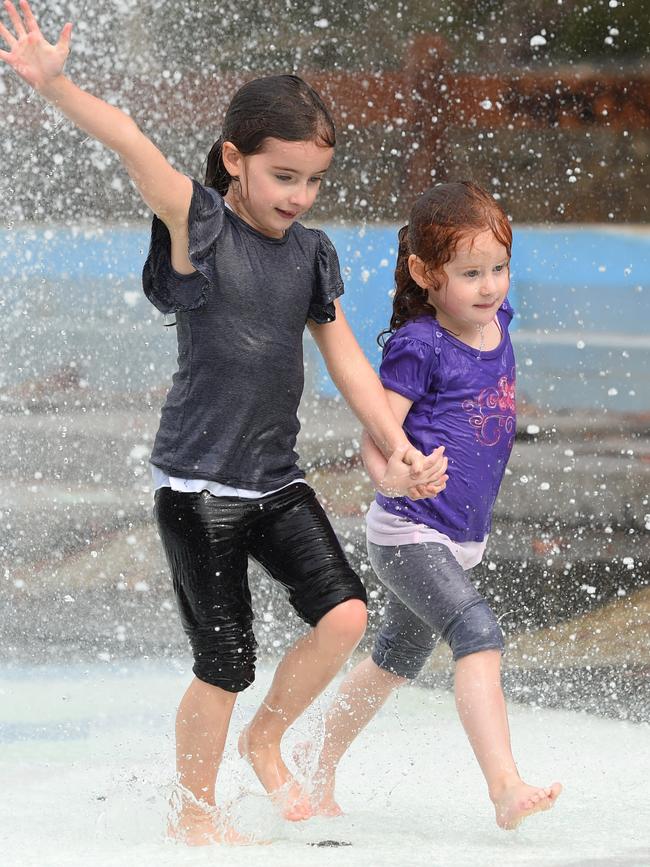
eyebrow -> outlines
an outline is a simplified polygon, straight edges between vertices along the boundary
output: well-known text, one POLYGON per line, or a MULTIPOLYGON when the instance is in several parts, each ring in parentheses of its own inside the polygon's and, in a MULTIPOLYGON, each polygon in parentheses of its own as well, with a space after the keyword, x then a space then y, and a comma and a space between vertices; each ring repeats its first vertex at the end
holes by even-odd
MULTIPOLYGON (((480 263, 476 262, 473 260, 468 260, 468 262, 464 263, 461 261, 456 260, 456 264, 463 269, 475 267, 480 267, 480 263)), ((506 256, 498 260, 495 264, 499 264, 510 261, 511 256, 506 256)))
MULTIPOLYGON (((299 169, 280 166, 272 166, 273 170, 277 171, 281 171, 293 173, 299 173, 299 169)), ((311 173, 312 175, 323 174, 328 170, 328 166, 327 168, 321 169, 311 173)))

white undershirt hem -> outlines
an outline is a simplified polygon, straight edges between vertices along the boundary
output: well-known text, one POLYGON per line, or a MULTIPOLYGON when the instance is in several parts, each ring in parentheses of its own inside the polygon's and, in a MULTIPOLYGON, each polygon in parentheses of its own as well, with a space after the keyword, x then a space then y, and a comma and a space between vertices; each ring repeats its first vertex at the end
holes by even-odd
POLYGON ((170 476, 157 466, 150 464, 155 491, 163 487, 168 487, 177 492, 199 493, 205 491, 216 497, 232 497, 248 499, 258 499, 277 492, 295 483, 308 483, 302 478, 297 478, 279 488, 264 492, 228 486, 214 481, 195 479, 190 479, 170 476))
POLYGON ((387 512, 374 500, 366 515, 367 538, 371 543, 381 546, 395 546, 430 542, 444 545, 448 548, 459 564, 465 570, 469 570, 481 562, 489 536, 480 541, 455 542, 446 535, 433 528, 387 512))

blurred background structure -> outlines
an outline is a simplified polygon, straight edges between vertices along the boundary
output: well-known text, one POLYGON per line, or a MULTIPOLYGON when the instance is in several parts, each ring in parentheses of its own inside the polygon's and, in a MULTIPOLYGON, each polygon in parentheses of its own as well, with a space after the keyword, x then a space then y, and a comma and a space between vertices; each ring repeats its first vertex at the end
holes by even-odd
MULTIPOLYGON (((227 103, 238 84, 260 74, 293 71, 313 82, 334 110, 339 142, 333 170, 309 219, 331 232, 345 270, 345 309, 370 358, 379 360, 374 337, 388 322, 396 232, 417 193, 438 180, 470 178, 492 191, 514 222, 513 288, 520 416, 517 443, 499 501, 488 557, 476 576, 508 627, 510 694, 529 700, 580 707, 635 719, 650 719, 650 231, 647 226, 650 195, 650 7, 645 0, 547 0, 536 2, 267 0, 234 6, 199 0, 104 0, 94 3, 57 0, 39 11, 43 30, 53 35, 68 18, 77 22, 68 73, 81 85, 128 110, 179 169, 200 178, 227 103)), ((3 604, 0 643, 5 658, 32 662, 186 652, 151 519, 147 458, 175 358, 175 337, 141 295, 139 273, 148 242, 147 213, 115 157, 74 128, 1 67, 0 100, 3 111, 0 238, 0 454, 0 549, 3 604)), ((309 478, 327 503, 352 559, 371 587, 372 625, 383 599, 364 558, 363 513, 373 494, 358 461, 358 427, 333 392, 311 347, 300 451, 309 478)), ((264 577, 254 571, 260 646, 270 655, 292 639, 298 622, 284 617, 284 601, 264 577)), ((448 656, 441 648, 428 676, 446 679, 448 656)))
MULTIPOLYGON (((43 24, 53 34, 68 17, 77 22, 69 71, 75 80, 128 109, 178 166, 197 176, 220 126, 223 111, 237 84, 255 75, 294 71, 308 78, 325 94, 338 122, 339 146, 331 193, 320 197, 313 219, 400 220, 415 194, 433 180, 470 175, 497 194, 516 223, 646 222, 650 174, 650 8, 644 0, 595 0, 589 3, 551 0, 535 3, 447 0, 382 1, 267 0, 232 12, 230 5, 198 0, 183 5, 169 0, 108 0, 92 3, 58 1, 43 6, 43 24)), ((3 70, 1 88, 8 135, 3 142, 3 181, 9 202, 3 219, 50 220, 54 208, 87 219, 131 220, 146 214, 114 157, 57 118, 34 97, 25 105, 25 90, 3 70), (12 178, 32 177, 30 196, 11 196, 12 178)))

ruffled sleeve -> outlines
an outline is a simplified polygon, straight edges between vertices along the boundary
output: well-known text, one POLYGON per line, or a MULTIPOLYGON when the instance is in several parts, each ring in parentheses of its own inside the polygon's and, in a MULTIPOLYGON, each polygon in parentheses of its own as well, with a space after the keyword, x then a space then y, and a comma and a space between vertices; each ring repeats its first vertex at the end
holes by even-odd
POLYGON ((143 269, 143 287, 145 294, 155 307, 165 314, 198 309, 206 303, 210 285, 215 282, 215 258, 214 245, 223 228, 224 220, 224 200, 216 191, 193 180, 193 192, 188 215, 189 259, 196 270, 190 274, 181 274, 174 269, 171 263, 171 238, 166 225, 154 214, 151 231, 151 238, 148 256, 143 269))
POLYGON ((385 387, 402 395, 415 402, 430 391, 439 365, 439 357, 433 346, 424 341, 397 332, 386 343, 380 369, 380 379, 385 387))
POLYGON ((344 293, 344 285, 341 277, 338 257, 335 248, 326 234, 319 230, 315 230, 318 237, 318 246, 316 260, 314 288, 308 314, 308 318, 319 324, 335 321, 336 316, 334 301, 344 293))

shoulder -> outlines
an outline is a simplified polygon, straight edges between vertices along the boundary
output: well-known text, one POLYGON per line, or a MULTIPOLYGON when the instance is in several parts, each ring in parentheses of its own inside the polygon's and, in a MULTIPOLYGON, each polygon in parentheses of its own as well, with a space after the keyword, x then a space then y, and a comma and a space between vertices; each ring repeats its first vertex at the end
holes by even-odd
POLYGON ((295 223, 292 234, 294 243, 298 245, 310 263, 312 281, 312 302, 309 309, 308 318, 318 324, 322 324, 334 321, 336 317, 335 300, 343 294, 344 288, 338 256, 334 246, 325 232, 319 229, 306 227, 299 223, 295 223))
POLYGON ((325 255, 336 256, 336 251, 332 242, 326 232, 320 229, 311 227, 307 227, 297 222, 293 225, 292 236, 295 242, 305 249, 310 251, 314 256, 325 255))
POLYGON ((503 318, 505 317, 507 324, 513 319, 515 312, 509 301, 507 297, 506 297, 500 307, 499 312, 503 318))
POLYGON ((192 186, 192 196, 190 206, 190 215, 195 217, 204 218, 211 214, 217 213, 222 214, 224 210, 224 199, 214 188, 206 186, 194 178, 191 178, 192 186))
POLYGON ((437 324, 435 319, 426 316, 409 322, 402 326, 387 339, 383 348, 382 365, 385 367, 404 364, 424 369, 431 370, 437 365, 439 352, 439 341, 436 337, 437 324))
POLYGON ((386 342, 386 346, 408 342, 417 342, 425 345, 429 347, 434 347, 436 343, 435 339, 435 335, 437 324, 436 320, 431 316, 421 316, 406 323, 391 335, 386 342))
POLYGON ((416 402, 428 393, 435 382, 439 368, 438 352, 435 341, 435 333, 436 323, 433 317, 422 317, 407 323, 398 329, 386 342, 380 367, 380 378, 384 386, 416 402))

